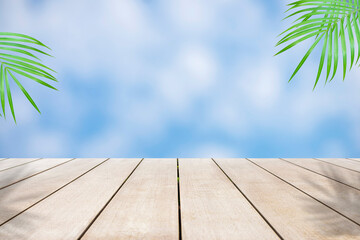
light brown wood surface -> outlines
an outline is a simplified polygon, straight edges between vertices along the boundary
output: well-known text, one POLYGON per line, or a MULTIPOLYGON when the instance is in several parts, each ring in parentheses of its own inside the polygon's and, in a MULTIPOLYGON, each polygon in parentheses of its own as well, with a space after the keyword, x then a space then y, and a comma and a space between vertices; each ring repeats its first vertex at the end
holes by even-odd
MULTIPOLYGON (((315 198, 328 206, 341 213, 358 224, 360 224, 360 191, 354 189, 330 179, 304 169, 279 159, 250 159, 254 162, 281 178, 315 198)), ((309 208, 312 209, 312 202, 309 203, 309 208)))
POLYGON ((31 239, 35 240, 118 239, 247 239, 360 239, 360 201, 357 178, 360 173, 356 172, 360 161, 348 159, 326 159, 322 161, 311 159, 291 159, 292 163, 279 159, 200 159, 179 159, 179 169, 175 159, 74 159, 42 159, 28 162, 28 159, 5 159, 0 161, 7 168, 0 172, 0 203, 0 240, 14 240, 31 239))
POLYGON ((339 235, 343 239, 360 239, 360 229, 357 225, 340 215, 321 203, 315 201, 310 197, 304 194, 283 181, 262 169, 245 159, 214 159, 219 165, 257 208, 284 239, 320 239, 324 240, 331 239, 339 239, 339 235), (311 208, 309 208, 309 203, 311 203, 311 208))
POLYGON ((26 164, 15 168, 9 169, 5 171, 0 172, 0 189, 30 177, 48 170, 61 164, 63 164, 72 160, 69 158, 56 158, 52 159, 43 159, 26 164))
POLYGON ((5 159, 4 161, 0 161, 0 171, 2 171, 18 166, 20 166, 24 164, 30 163, 30 162, 39 160, 41 158, 16 158, 14 159, 5 159))
POLYGON ((284 160, 292 163, 307 169, 328 177, 358 189, 359 191, 360 189, 360 173, 358 172, 351 171, 347 169, 339 167, 335 165, 329 164, 325 162, 317 161, 313 159, 304 159, 306 158, 301 159, 285 158, 287 159, 282 159, 284 160))
POLYGON ((30 178, 8 187, 0 190, 0 226, 6 221, 20 213, 63 186, 79 176, 105 160, 106 159, 78 159, 66 163, 30 178))
POLYGON ((14 240, 23 239, 43 240, 56 239, 60 239, 64 240, 71 239, 77 239, 96 216, 102 208, 128 176, 141 159, 110 159, 76 181, 47 198, 0 227, 0 239, 14 240))
POLYGON ((206 240, 217 239, 280 239, 254 208, 250 204, 212 161, 211 159, 179 159, 180 185, 181 220, 182 230, 182 239, 202 239, 206 240))
POLYGON ((159 239, 179 240, 178 222, 177 183, 177 166, 176 159, 145 159, 127 181, 103 212, 89 229, 82 239, 159 239))
POLYGON ((348 159, 356 161, 360 161, 360 158, 348 158, 348 159))
POLYGON ((331 158, 327 159, 323 158, 316 158, 316 159, 332 164, 336 165, 340 167, 346 168, 351 170, 354 171, 360 172, 360 162, 354 161, 349 159, 337 158, 331 158))

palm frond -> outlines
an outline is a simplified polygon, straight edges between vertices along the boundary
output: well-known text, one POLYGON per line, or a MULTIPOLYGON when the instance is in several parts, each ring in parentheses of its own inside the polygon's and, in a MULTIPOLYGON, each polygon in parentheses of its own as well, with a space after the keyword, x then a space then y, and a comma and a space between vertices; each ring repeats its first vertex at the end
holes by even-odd
POLYGON ((35 54, 50 56, 52 56, 39 48, 46 48, 50 51, 50 48, 34 38, 23 34, 3 32, 0 32, 0 98, 2 113, 0 116, 6 117, 6 95, 7 97, 7 101, 11 111, 12 116, 16 124, 16 120, 14 106, 12 99, 10 84, 10 80, 13 80, 34 108, 40 113, 40 110, 28 92, 23 86, 16 76, 17 75, 36 82, 51 89, 58 90, 44 80, 57 81, 57 79, 49 72, 55 72, 55 71, 39 62, 40 60, 35 54))
POLYGON ((289 81, 292 80, 319 42, 322 42, 322 48, 316 80, 315 79, 314 90, 317 85, 323 70, 325 64, 326 68, 325 85, 329 79, 331 81, 335 76, 338 68, 339 56, 339 46, 341 49, 343 67, 343 80, 346 78, 347 68, 351 69, 354 64, 357 64, 360 57, 360 19, 359 14, 360 0, 298 0, 289 4, 287 12, 291 12, 284 19, 295 17, 293 25, 280 34, 281 38, 276 46, 283 45, 287 45, 274 55, 282 53, 301 43, 309 39, 315 39, 313 43, 294 71, 289 81), (332 70, 332 76, 330 76, 332 70))

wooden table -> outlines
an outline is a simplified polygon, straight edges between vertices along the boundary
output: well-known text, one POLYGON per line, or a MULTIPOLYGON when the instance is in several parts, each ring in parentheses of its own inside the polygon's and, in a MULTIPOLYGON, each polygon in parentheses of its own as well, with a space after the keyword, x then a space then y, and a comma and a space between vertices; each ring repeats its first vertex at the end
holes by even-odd
POLYGON ((360 239, 360 159, 198 159, 97 159, 93 158, 85 159, 0 159, 0 240, 23 239, 45 240, 62 239, 216 239, 360 239))

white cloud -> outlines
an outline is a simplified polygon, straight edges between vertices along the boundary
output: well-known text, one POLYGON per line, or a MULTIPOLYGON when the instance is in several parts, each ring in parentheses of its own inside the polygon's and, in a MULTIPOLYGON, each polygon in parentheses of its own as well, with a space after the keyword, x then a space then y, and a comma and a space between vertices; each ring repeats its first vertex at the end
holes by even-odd
MULTIPOLYGON (((187 147, 189 150, 184 154, 182 154, 182 157, 207 158, 235 158, 240 156, 239 151, 240 150, 235 151, 229 147, 228 146, 220 145, 217 143, 203 143, 205 144, 194 145, 196 146, 187 147)), ((182 150, 178 152, 182 153, 182 150)))
MULTIPOLYGON (((278 33, 269 28, 272 19, 266 19, 265 9, 260 1, 244 0, 208 0, 187 0, 161 1, 151 4, 140 0, 74 1, 41 1, 39 10, 35 7, 30 8, 26 0, 7 0, 2 3, 0 26, 10 31, 27 33, 38 37, 53 48, 56 59, 47 59, 59 73, 61 91, 53 97, 45 90, 33 91, 42 111, 48 111, 55 123, 50 128, 62 127, 61 131, 50 129, 50 136, 42 130, 36 133, 43 126, 30 104, 17 104, 19 124, 26 133, 28 145, 25 151, 28 155, 46 153, 56 155, 69 150, 68 144, 73 143, 73 139, 89 113, 96 110, 85 99, 79 100, 78 93, 71 86, 80 87, 89 84, 110 86, 105 95, 85 96, 96 98, 104 104, 104 111, 109 123, 90 139, 82 139, 79 143, 78 150, 82 156, 107 154, 113 156, 119 153, 127 154, 136 151, 139 140, 151 142, 164 137, 172 124, 189 124, 194 131, 200 129, 206 132, 220 132, 233 139, 244 139, 258 132, 259 126, 280 134, 291 132, 296 137, 312 137, 320 125, 331 117, 340 115, 351 120, 351 129, 355 129, 360 119, 359 112, 360 104, 358 91, 359 81, 336 82, 323 89, 321 83, 315 93, 311 92, 318 59, 311 58, 290 86, 286 79, 306 50, 306 46, 297 48, 287 55, 273 58, 273 44, 278 33), (49 144, 43 151, 38 144, 49 144), (233 57, 223 57, 226 52, 233 57)), ((192 146, 187 146, 179 152, 198 156, 212 154, 224 157, 235 156, 239 151, 214 141, 210 143, 197 143, 192 146)), ((20 136, 20 132, 6 124, 0 127, 3 142, 12 135, 20 136)), ((360 133, 352 137, 360 142, 360 133)), ((349 75, 349 78, 356 79, 358 75, 349 75)), ((18 100, 18 94, 14 94, 17 103, 23 100, 18 100)))
POLYGON ((249 100, 254 107, 261 111, 265 111, 270 109, 276 105, 281 97, 281 93, 283 92, 282 86, 283 88, 284 83, 279 82, 282 80, 280 73, 281 67, 273 63, 269 60, 263 62, 259 60, 254 66, 245 63, 241 63, 241 67, 238 68, 245 72, 239 74, 237 82, 238 86, 237 90, 241 92, 245 98, 249 100))
POLYGON ((200 46, 186 46, 180 50, 180 55, 177 60, 180 68, 179 71, 183 72, 188 75, 189 78, 193 79, 192 85, 197 91, 201 90, 206 91, 205 89, 210 85, 211 85, 213 81, 216 76, 217 70, 217 65, 216 61, 210 52, 210 50, 200 46))
POLYGON ((320 150, 320 156, 323 157, 333 157, 331 158, 338 157, 346 157, 347 153, 346 155, 347 150, 343 145, 342 143, 335 139, 331 139, 326 141, 322 144, 322 146, 320 150))
POLYGON ((203 129, 218 129, 222 132, 229 136, 238 136, 242 137, 247 136, 251 132, 249 118, 247 111, 243 109, 236 98, 230 98, 224 97, 213 102, 209 102, 207 107, 206 120, 201 123, 203 129))
POLYGON ((31 138, 27 139, 27 147, 26 151, 29 156, 44 157, 64 157, 69 151, 69 146, 70 142, 68 138, 64 134, 57 132, 43 132, 39 129, 31 135, 31 138))
POLYGON ((131 139, 124 139, 121 131, 114 131, 114 129, 111 129, 84 141, 81 147, 77 151, 78 156, 101 157, 107 157, 128 156, 129 152, 131 149, 131 139))
POLYGON ((193 33, 202 33, 208 31, 214 24, 215 16, 215 9, 211 7, 214 5, 213 1, 199 0, 190 0, 172 1, 168 1, 164 0, 166 1, 162 1, 163 12, 167 13, 167 19, 171 20, 174 27, 178 28, 182 31, 193 33))
POLYGON ((178 118, 189 113, 193 107, 194 102, 200 97, 209 93, 214 85, 214 82, 217 76, 217 63, 210 50, 197 45, 181 46, 178 53, 174 57, 173 61, 163 67, 155 83, 154 90, 160 95, 159 100, 164 102, 166 106, 168 106, 169 111, 174 113, 178 118))

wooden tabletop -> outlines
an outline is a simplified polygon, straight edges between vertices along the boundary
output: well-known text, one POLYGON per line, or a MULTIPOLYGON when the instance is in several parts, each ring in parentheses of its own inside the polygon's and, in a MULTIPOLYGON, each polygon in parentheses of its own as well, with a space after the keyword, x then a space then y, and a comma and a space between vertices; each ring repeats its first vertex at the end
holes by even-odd
POLYGON ((33 240, 72 239, 218 239, 360 239, 360 159, 282 159, 278 158, 268 159, 151 159, 61 158, 51 159, 35 158, 23 159, 8 158, 0 160, 0 239, 8 240, 35 239, 33 240))

